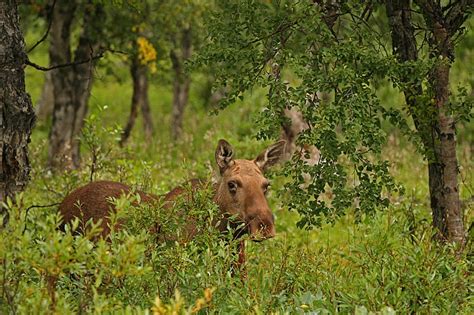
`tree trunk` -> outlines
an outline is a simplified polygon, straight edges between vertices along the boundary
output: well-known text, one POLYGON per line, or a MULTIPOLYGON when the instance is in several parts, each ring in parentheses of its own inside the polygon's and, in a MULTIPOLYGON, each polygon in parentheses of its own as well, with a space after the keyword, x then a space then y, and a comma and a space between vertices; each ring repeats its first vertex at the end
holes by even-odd
MULTIPOLYGON (((99 48, 98 36, 93 34, 101 29, 103 10, 101 6, 97 5, 85 10, 83 21, 83 30, 74 54, 74 61, 92 60, 88 62, 53 70, 54 97, 55 101, 52 127, 49 138, 50 146, 48 159, 50 167, 71 169, 78 168, 80 164, 80 144, 79 137, 87 110, 87 105, 92 85, 93 67, 92 56, 99 48)), ((75 1, 68 2, 54 8, 54 18, 51 28, 50 64, 63 64, 72 62, 70 43, 71 29, 71 24, 76 8, 75 1)))
MULTIPOLYGON (((306 145, 300 146, 296 144, 299 135, 310 127, 308 123, 304 120, 303 114, 299 108, 293 106, 289 103, 287 103, 287 107, 283 110, 283 115, 290 120, 281 124, 281 130, 280 139, 286 141, 283 157, 284 162, 285 161, 291 160, 292 156, 297 152, 300 159, 304 161, 309 165, 313 166, 319 163, 320 157, 320 151, 313 145, 306 145)), ((317 92, 306 96, 307 105, 315 106, 314 102, 320 100, 323 95, 326 99, 328 96, 324 93, 317 92)), ((281 82, 281 69, 279 64, 275 60, 272 64, 272 77, 277 82, 281 82)), ((271 89, 269 93, 274 93, 271 89)), ((286 85, 286 92, 288 88, 286 85)))
MULTIPOLYGON (((25 90, 25 80, 24 65, 27 58, 23 36, 19 24, 19 19, 16 0, 8 0, 0 2, 0 108, 1 112, 0 121, 0 149, 1 153, 0 174, 0 201, 5 201, 7 197, 14 198, 15 193, 24 189, 29 179, 30 164, 28 158, 28 145, 32 128, 35 120, 35 116, 30 97, 25 90)), ((4 210, 0 210, 1 216, 4 210)))
MULTIPOLYGON (((71 147, 72 129, 75 112, 73 105, 73 95, 74 75, 70 67, 54 69, 51 73, 53 85, 55 103, 53 109, 53 120, 49 138, 50 145, 49 150, 48 162, 51 167, 58 167, 71 161, 71 147)), ((49 50, 50 64, 66 64, 72 61, 70 45, 70 40, 72 23, 76 7, 75 1, 70 1, 54 7, 53 20, 50 31, 50 35, 51 41, 49 50)))
POLYGON ((283 111, 285 116, 290 119, 290 123, 282 125, 282 130, 280 138, 281 139, 286 141, 284 156, 284 160, 290 160, 294 153, 296 152, 300 155, 300 159, 304 161, 309 165, 315 165, 319 163, 320 153, 318 149, 313 145, 305 145, 301 147, 296 144, 299 134, 309 128, 308 123, 304 119, 303 114, 295 107, 291 108, 287 108, 283 111))
MULTIPOLYGON (((425 19, 434 38, 430 43, 430 48, 440 61, 434 66, 431 82, 435 97, 435 114, 431 116, 432 109, 430 103, 419 103, 416 98, 424 92, 420 81, 414 82, 408 74, 403 80, 411 85, 404 90, 405 98, 416 128, 424 147, 425 156, 428 160, 429 185, 431 205, 434 225, 438 232, 438 238, 464 245, 465 237, 459 198, 458 184, 457 180, 458 166, 456 154, 456 135, 454 118, 448 115, 446 107, 448 103, 449 93, 449 80, 450 62, 449 58, 453 56, 453 50, 452 43, 447 31, 440 23, 436 23, 430 12, 424 12, 425 19)), ((394 53, 401 62, 417 60, 417 49, 413 26, 411 20, 411 9, 409 0, 388 1, 386 7, 392 33, 392 41, 394 53)))
POLYGON ((43 121, 50 117, 53 111, 54 103, 54 88, 52 80, 52 73, 49 71, 45 73, 45 81, 44 81, 40 99, 36 105, 35 111, 38 119, 39 120, 43 121))
MULTIPOLYGON (((390 26, 393 52, 401 63, 410 61, 414 61, 418 60, 418 53, 416 40, 412 23, 410 0, 393 0, 387 1, 386 10, 390 26)), ((414 80, 414 75, 408 73, 401 79, 408 85, 403 91, 408 108, 418 134, 422 142, 424 154, 429 156, 431 149, 431 142, 430 138, 431 130, 431 125, 429 119, 426 119, 426 115, 421 114, 427 109, 426 103, 420 102, 416 99, 423 94, 422 80, 414 80), (422 110, 420 110, 421 107, 426 107, 422 110)))
POLYGON ((183 63, 191 57, 192 44, 191 35, 191 29, 184 29, 183 31, 181 43, 181 55, 180 57, 176 51, 171 51, 171 58, 175 75, 173 87, 173 100, 172 123, 172 139, 175 141, 181 137, 184 111, 188 101, 190 84, 191 82, 189 75, 184 72, 183 63))
POLYGON ((456 153, 456 135, 455 122, 452 116, 448 113, 449 95, 450 56, 453 50, 452 43, 447 31, 444 27, 436 23, 433 27, 433 34, 437 46, 431 48, 439 53, 439 57, 437 63, 434 67, 433 76, 431 83, 435 95, 436 115, 436 122, 432 131, 433 142, 434 159, 429 161, 429 176, 431 203, 433 214, 433 224, 440 232, 440 236, 449 241, 464 245, 465 241, 465 235, 461 208, 460 204, 457 174, 458 176, 458 163, 456 153))
POLYGON ((133 90, 130 115, 121 137, 120 144, 122 146, 127 142, 135 123, 138 113, 139 106, 142 110, 145 137, 147 142, 150 143, 153 135, 153 125, 148 95, 148 87, 147 66, 140 64, 139 58, 135 58, 130 66, 130 70, 133 82, 133 90))
POLYGON ((151 143, 154 131, 153 123, 149 101, 148 92, 148 80, 145 73, 145 77, 146 81, 143 88, 144 90, 142 93, 142 100, 141 104, 143 120, 143 124, 145 137, 147 143, 151 143))

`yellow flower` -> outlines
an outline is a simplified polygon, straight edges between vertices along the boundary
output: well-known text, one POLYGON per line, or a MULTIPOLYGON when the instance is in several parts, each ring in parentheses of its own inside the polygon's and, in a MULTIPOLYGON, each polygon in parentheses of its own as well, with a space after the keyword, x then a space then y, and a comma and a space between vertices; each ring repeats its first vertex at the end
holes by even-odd
POLYGON ((151 62, 156 61, 157 55, 156 51, 152 44, 144 37, 141 36, 137 38, 138 51, 138 55, 140 62, 144 65, 145 65, 151 62))
POLYGON ((206 288, 204 291, 204 297, 207 303, 209 303, 210 302, 212 298, 212 294, 214 290, 210 288, 206 288))
POLYGON ((196 313, 200 310, 206 305, 206 301, 202 298, 200 298, 196 300, 195 305, 192 310, 192 313, 196 313))

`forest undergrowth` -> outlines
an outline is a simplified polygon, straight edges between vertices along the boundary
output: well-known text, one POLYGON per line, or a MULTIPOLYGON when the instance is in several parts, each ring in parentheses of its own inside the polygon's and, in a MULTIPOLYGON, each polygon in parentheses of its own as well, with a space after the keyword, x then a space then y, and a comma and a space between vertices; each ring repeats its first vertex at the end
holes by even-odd
MULTIPOLYGON (((297 229, 298 214, 287 210, 285 204, 284 179, 277 169, 271 176, 272 186, 268 199, 277 219, 277 237, 261 243, 247 242, 246 281, 232 272, 235 244, 228 235, 219 235, 210 222, 218 211, 210 200, 211 191, 201 191, 192 203, 184 201, 171 210, 147 206, 134 207, 132 200, 123 198, 115 201, 119 211, 111 220, 126 220, 125 229, 112 232, 110 242, 93 240, 100 230, 92 224, 86 235, 77 235, 78 220, 64 232, 58 230, 60 219, 56 206, 31 208, 60 202, 71 190, 92 180, 105 179, 124 182, 135 188, 160 195, 193 177, 210 178, 215 168, 213 157, 217 139, 224 138, 234 145, 239 157, 254 157, 265 145, 254 138, 253 114, 263 106, 265 91, 254 91, 241 101, 216 115, 208 115, 209 109, 200 102, 197 89, 192 91, 182 141, 171 143, 168 129, 170 118, 170 91, 156 83, 150 89, 150 98, 156 124, 155 136, 152 143, 145 143, 139 120, 127 147, 118 147, 121 127, 125 124, 131 92, 130 82, 119 82, 100 76, 92 92, 90 111, 82 136, 82 167, 78 170, 62 173, 52 173, 46 169, 48 122, 38 122, 30 146, 32 169, 29 188, 18 196, 17 205, 10 204, 9 226, 0 231, 0 313, 43 314, 103 313, 142 314, 220 313, 225 314, 330 314, 335 313, 366 314, 406 314, 411 313, 472 314, 474 307, 474 275, 472 236, 462 254, 456 248, 434 242, 428 192, 426 163, 393 129, 387 128, 389 136, 383 156, 391 162, 391 174, 406 188, 404 194, 390 194, 389 209, 356 219, 350 212, 332 224, 328 222, 312 230, 297 229), (175 212, 182 209, 196 213, 201 234, 190 243, 158 242, 149 229, 157 221, 165 229, 178 233, 183 221, 175 212)), ((460 185, 466 228, 473 222, 472 195, 474 188, 471 127, 461 126, 459 135, 460 185)), ((39 97, 42 74, 28 72, 27 84, 34 101, 39 97)))

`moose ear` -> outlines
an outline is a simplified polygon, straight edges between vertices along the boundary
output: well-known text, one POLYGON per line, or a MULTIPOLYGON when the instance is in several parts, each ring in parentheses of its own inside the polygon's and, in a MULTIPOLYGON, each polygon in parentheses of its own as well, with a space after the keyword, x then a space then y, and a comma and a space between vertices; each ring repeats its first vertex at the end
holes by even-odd
POLYGON ((219 167, 220 174, 222 175, 228 167, 232 165, 234 163, 233 158, 233 149, 231 145, 225 140, 221 138, 218 142, 218 145, 215 152, 215 156, 216 162, 219 167))
POLYGON ((279 141, 273 144, 260 154, 254 161, 261 170, 264 171, 269 167, 270 167, 277 163, 282 157, 283 156, 286 144, 286 141, 282 140, 279 141))

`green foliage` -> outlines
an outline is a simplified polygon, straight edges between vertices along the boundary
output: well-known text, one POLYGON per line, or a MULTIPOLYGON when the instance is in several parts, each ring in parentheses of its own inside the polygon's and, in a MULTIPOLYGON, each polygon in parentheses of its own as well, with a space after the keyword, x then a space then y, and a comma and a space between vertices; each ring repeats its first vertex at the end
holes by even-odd
MULTIPOLYGON (((310 127, 298 136, 298 144, 304 147, 313 145, 321 151, 321 157, 317 166, 311 166, 297 153, 283 173, 291 178, 285 186, 289 207, 303 215, 299 227, 320 226, 323 217, 332 221, 354 208, 357 215, 374 214, 376 209, 388 208, 390 196, 403 192, 401 186, 393 181, 389 173, 389 163, 380 156, 388 134, 383 126, 385 119, 401 130, 415 146, 416 150, 429 160, 433 159, 434 149, 428 146, 426 139, 431 139, 430 128, 437 120, 437 110, 434 101, 432 71, 438 63, 450 61, 438 59, 435 50, 420 49, 420 60, 400 63, 392 53, 390 33, 384 5, 375 2, 370 5, 347 1, 329 4, 324 1, 221 1, 208 19, 210 42, 196 59, 197 64, 218 64, 216 85, 227 87, 227 98, 220 103, 223 108, 243 97, 245 91, 258 87, 268 89, 267 104, 259 114, 257 137, 263 139, 279 137, 282 124, 285 120, 284 109, 295 108, 301 112, 310 127), (390 84, 400 92, 411 91, 414 82, 426 87, 416 97, 417 107, 382 102, 378 91, 390 84), (419 119, 417 129, 413 128, 412 117, 419 119)), ((471 116, 472 103, 467 96, 466 82, 463 82, 457 97, 452 99, 451 112, 460 120, 468 121, 471 116)), ((422 23, 424 18, 420 15, 413 18, 422 23)), ((417 35, 422 48, 423 35, 417 35)))
MULTIPOLYGON (((245 90, 256 84, 269 88, 268 105, 261 113, 258 137, 263 138, 278 137, 284 116, 283 112, 286 107, 297 107, 311 127, 299 136, 298 141, 300 145, 314 145, 322 152, 318 166, 311 167, 303 160, 296 157, 287 167, 285 174, 293 179, 284 187, 289 197, 289 208, 298 210, 304 216, 298 225, 309 227, 320 224, 322 215, 334 219, 342 214, 356 202, 356 211, 363 213, 373 213, 376 208, 389 205, 383 192, 395 192, 400 190, 389 177, 387 162, 377 162, 387 135, 381 128, 380 115, 385 110, 369 82, 378 80, 393 69, 393 60, 380 54, 379 48, 370 46, 376 35, 369 32, 354 34, 344 29, 341 36, 335 36, 327 26, 319 7, 306 2, 290 3, 285 1, 258 5, 253 1, 236 2, 223 3, 210 25, 212 43, 204 53, 205 62, 226 64, 219 72, 220 83, 232 89, 224 105, 230 103, 245 90), (330 102, 323 102, 319 94, 335 95, 330 102), (334 198, 326 199, 321 197, 329 188, 334 198), (229 19, 237 11, 237 18, 229 19)), ((345 8, 355 16, 361 8, 357 6, 345 8)), ((359 24, 348 21, 347 27, 359 24)))
POLYGON ((454 249, 440 247, 431 241, 432 233, 428 222, 416 213, 421 209, 406 207, 390 207, 386 214, 376 214, 374 218, 357 225, 348 217, 334 226, 326 225, 320 231, 311 233, 299 230, 280 232, 276 240, 255 244, 248 243, 247 279, 244 283, 230 271, 235 257, 231 254, 235 244, 225 245, 228 241, 216 232, 210 223, 216 207, 209 202, 208 190, 195 195, 195 202, 184 201, 175 209, 164 211, 160 207, 132 206, 134 198, 115 200, 119 212, 110 221, 121 219, 126 223, 123 230, 112 232, 109 240, 92 241, 99 233, 97 225, 91 224, 85 235, 74 234, 79 224, 77 220, 63 232, 58 230, 59 218, 55 211, 31 212, 26 219, 24 209, 9 204, 11 218, 8 227, 1 231, 0 257, 2 261, 0 307, 2 313, 18 312, 26 314, 33 308, 39 313, 55 312, 64 314, 80 312, 91 313, 142 313, 149 309, 166 313, 175 308, 189 314, 197 306, 205 307, 206 312, 241 313, 301 313, 310 312, 333 313, 359 313, 379 311, 383 313, 467 313, 474 306, 468 297, 472 294, 472 264, 467 257, 453 254, 454 249), (184 243, 177 241, 157 242, 150 228, 157 219, 163 224, 164 233, 180 234, 175 226, 183 226, 182 218, 172 212, 192 210, 194 215, 200 218, 198 225, 201 232, 193 241, 184 243), (202 291, 213 292, 212 300, 202 298, 202 291))
MULTIPOLYGON (((119 80, 101 67, 93 88, 89 114, 81 139, 83 145, 81 170, 52 175, 45 167, 48 124, 40 125, 34 131, 31 145, 32 179, 26 192, 18 196, 16 205, 9 203, 10 224, 0 231, 0 314, 60 313, 108 313, 133 314, 192 313, 201 304, 200 313, 265 314, 353 313, 358 314, 450 313, 471 314, 474 307, 472 239, 465 253, 455 255, 453 249, 433 243, 425 160, 417 154, 419 139, 405 108, 400 106, 399 76, 408 72, 414 75, 426 73, 430 63, 418 63, 402 68, 388 55, 375 53, 377 48, 363 45, 377 36, 349 20, 342 21, 344 31, 357 27, 352 37, 343 36, 338 44, 326 26, 312 16, 320 17, 321 12, 303 6, 306 2, 274 1, 224 1, 218 15, 207 17, 212 25, 210 43, 201 59, 214 64, 218 82, 228 86, 229 99, 235 104, 211 116, 203 108, 199 93, 204 80, 195 74, 190 97, 189 113, 185 118, 183 139, 177 143, 169 143, 171 88, 166 80, 149 88, 152 111, 157 118, 156 136, 152 145, 145 145, 141 129, 134 130, 128 148, 117 147, 117 125, 123 126, 131 94, 131 82, 117 57, 108 57, 119 80), (124 222, 124 228, 113 232, 109 241, 92 241, 99 233, 97 225, 90 223, 86 235, 77 235, 78 221, 63 232, 58 230, 59 219, 56 207, 25 210, 31 205, 58 203, 71 190, 93 179, 108 179, 124 182, 137 189, 161 195, 190 178, 209 178, 217 138, 224 138, 233 144, 238 158, 255 156, 265 146, 253 136, 265 139, 277 136, 280 131, 281 112, 288 103, 301 109, 307 119, 316 122, 301 138, 301 143, 319 144, 324 159, 314 168, 295 158, 280 174, 288 174, 288 179, 273 173, 269 201, 276 216, 277 234, 275 239, 259 243, 247 242, 247 281, 232 275, 235 244, 216 232, 211 223, 216 211, 208 190, 199 191, 192 203, 184 199, 173 209, 164 209, 160 206, 135 205, 136 195, 114 200, 119 210, 110 220, 124 222), (156 240, 156 222, 167 235, 182 235, 185 221, 181 211, 193 213, 200 218, 196 223, 201 233, 192 241, 184 243, 171 239, 156 240), (316 89, 328 93, 328 101, 306 96, 316 89), (404 182, 406 195, 398 195, 396 182, 404 182), (321 40, 324 45, 315 50, 310 47, 311 40, 321 40), (320 225, 311 231, 296 228, 296 221, 302 226, 320 225), (300 213, 286 211, 288 202, 300 213), (203 298, 203 292, 213 292, 212 299, 203 298), (325 62, 342 67, 320 67, 325 62), (405 142, 400 133, 407 136, 412 143, 405 142), (385 206, 386 212, 375 211, 385 206)), ((473 98, 461 88, 471 79, 472 33, 462 53, 464 59, 453 65, 454 86, 462 86, 451 102, 460 119, 469 118, 465 105, 473 98)), ((461 197, 466 200, 472 196, 472 127, 466 122, 460 130, 461 197)), ((139 13, 164 14, 168 11, 141 12, 141 1, 102 1, 107 10, 125 10, 124 19, 139 13)), ((27 87, 34 101, 39 98, 43 75, 27 69, 27 87)), ((135 23, 116 18, 114 26, 125 41, 137 36, 130 31, 135 23)), ((46 65, 47 46, 39 46, 32 57, 46 65)), ((473 218, 472 204, 466 201, 465 218, 468 227, 473 218)), ((377 26, 378 40, 386 44, 388 30, 377 26)), ((158 43, 153 42, 159 59, 164 56, 158 43)), ((30 34, 28 42, 33 42, 42 35, 30 34)), ((380 23, 384 15, 376 12, 380 23)))
MULTIPOLYGON (((160 206, 134 206, 135 195, 115 200, 118 211, 110 220, 125 222, 122 230, 114 231, 109 241, 91 242, 99 231, 91 227, 84 236, 74 234, 79 222, 62 232, 57 229, 59 221, 56 208, 30 210, 25 219, 25 208, 31 204, 46 204, 60 201, 67 192, 89 180, 93 150, 84 150, 84 169, 66 174, 50 175, 42 169, 41 141, 37 139, 33 146, 34 173, 28 191, 18 197, 17 207, 9 203, 11 220, 6 229, 0 231, 0 313, 27 313, 34 308, 39 313, 50 313, 53 304, 57 313, 114 313, 137 314, 155 311, 158 305, 167 311, 178 308, 185 313, 194 308, 202 297, 203 290, 213 289, 213 298, 201 312, 210 313, 302 314, 310 312, 331 313, 412 313, 469 313, 472 309, 472 257, 453 255, 452 249, 433 244, 426 195, 426 178, 412 171, 422 163, 405 144, 388 146, 381 152, 393 162, 391 172, 406 183, 412 195, 411 201, 391 196, 389 209, 385 213, 376 212, 372 218, 363 215, 356 220, 350 215, 312 231, 297 229, 294 223, 301 218, 279 208, 283 197, 276 193, 285 183, 284 179, 275 176, 269 196, 271 206, 277 217, 277 238, 261 243, 247 242, 247 280, 243 282, 232 274, 235 244, 227 246, 228 238, 218 234, 211 223, 217 209, 210 201, 211 190, 198 191, 192 203, 183 198, 175 208, 165 210, 160 206), (193 241, 185 243, 158 239, 153 231, 159 221, 163 232, 176 236, 183 234, 185 220, 183 213, 192 213, 201 218, 196 224, 201 232, 193 241)), ((239 157, 252 157, 261 150, 261 143, 229 133, 239 130, 233 121, 240 110, 223 112, 218 118, 196 110, 202 119, 218 119, 225 130, 211 129, 205 124, 196 136, 174 148, 164 141, 146 149, 139 144, 140 135, 136 134, 131 148, 121 150, 116 144, 114 125, 121 114, 120 107, 101 107, 93 109, 85 129, 83 141, 93 144, 98 152, 108 152, 99 156, 95 178, 125 181, 134 187, 159 194, 165 192, 188 177, 206 177, 215 144, 213 138, 197 137, 201 132, 216 136, 223 134, 234 144, 239 157)), ((116 92, 112 89, 98 89, 96 96, 116 92)), ((253 102, 242 105, 250 109, 253 102)))
POLYGON ((97 224, 88 221, 84 236, 75 233, 79 226, 78 219, 63 232, 58 230, 60 219, 54 210, 50 213, 32 212, 27 218, 23 209, 9 203, 10 224, 0 232, 2 237, 0 252, 2 259, 2 275, 0 279, 3 289, 0 305, 0 312, 26 313, 32 309, 47 313, 51 311, 60 313, 81 312, 103 313, 117 311, 125 305, 133 309, 148 308, 158 294, 167 300, 178 288, 187 295, 209 287, 220 277, 233 282, 230 273, 231 256, 224 245, 225 240, 220 237, 208 220, 212 220, 209 211, 216 208, 210 202, 208 194, 204 192, 195 196, 196 202, 186 205, 182 203, 174 210, 185 211, 192 209, 192 214, 198 218, 203 217, 202 221, 197 220, 197 226, 203 233, 191 243, 172 241, 181 237, 175 226, 183 226, 182 216, 148 206, 136 208, 132 206, 132 199, 122 199, 115 201, 118 211, 110 219, 112 227, 120 220, 124 220, 125 229, 113 230, 108 240, 96 240, 100 230, 97 224), (154 222, 160 222, 162 233, 171 234, 169 242, 157 242, 157 236, 149 233, 154 222), (192 274, 199 281, 188 283, 188 279, 192 274), (214 267, 204 272, 207 265, 214 267), (206 212, 204 217, 199 212, 206 212))

